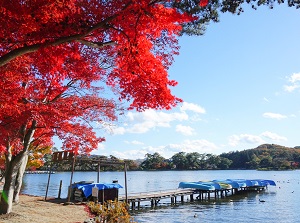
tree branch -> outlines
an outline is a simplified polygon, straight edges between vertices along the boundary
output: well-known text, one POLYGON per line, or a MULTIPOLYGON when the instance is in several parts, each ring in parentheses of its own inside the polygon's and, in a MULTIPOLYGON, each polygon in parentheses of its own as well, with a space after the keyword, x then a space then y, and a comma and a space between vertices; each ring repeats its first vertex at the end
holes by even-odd
POLYGON ((17 57, 25 54, 37 51, 41 46, 41 44, 34 44, 34 45, 22 47, 11 51, 0 58, 0 67, 6 64, 17 57))
POLYGON ((100 42, 91 42, 86 40, 80 39, 82 40, 76 40, 76 42, 78 42, 90 47, 95 48, 102 48, 102 47, 114 45, 115 43, 114 41, 110 41, 102 43, 100 42))
MULTIPOLYGON (((83 38, 89 35, 96 30, 102 28, 110 28, 107 24, 118 16, 119 16, 120 12, 121 12, 127 9, 132 2, 133 1, 129 1, 119 12, 105 19, 91 27, 87 29, 85 33, 73 35, 71 36, 58 38, 58 40, 45 42, 44 44, 36 44, 29 46, 24 46, 13 50, 1 57, 0 58, 0 67, 1 67, 8 63, 12 60, 19 56, 21 56, 25 54, 35 52, 41 48, 41 47, 54 46, 59 45, 65 43, 69 43, 76 40, 79 41, 84 41, 83 38)), ((101 43, 105 45, 102 46, 106 46, 109 42, 105 43, 101 43)), ((96 43, 95 44, 99 46, 102 44, 96 43)), ((90 42, 89 44, 90 44, 94 42, 90 42)))
MULTIPOLYGON (((65 43, 69 43, 76 40, 80 42, 81 41, 87 43, 89 42, 87 41, 82 39, 90 34, 94 31, 100 28, 105 28, 107 23, 117 17, 117 15, 114 15, 100 22, 94 26, 88 29, 87 30, 86 32, 82 34, 78 34, 66 37, 62 37, 54 41, 53 42, 49 41, 43 44, 36 44, 29 46, 24 46, 13 50, 6 54, 0 58, 0 67, 1 67, 8 63, 12 60, 19 56, 26 55, 24 54, 35 52, 41 48, 42 47, 52 46, 56 46, 65 43)), ((104 45, 102 47, 109 43, 109 42, 105 43, 101 43, 104 45)), ((97 43, 93 44, 97 44, 99 48, 101 44, 97 43)))

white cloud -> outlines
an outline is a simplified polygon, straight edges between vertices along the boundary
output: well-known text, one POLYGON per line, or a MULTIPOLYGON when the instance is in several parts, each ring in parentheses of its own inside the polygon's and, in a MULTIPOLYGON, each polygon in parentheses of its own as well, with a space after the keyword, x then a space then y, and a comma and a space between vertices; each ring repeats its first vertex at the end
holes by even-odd
POLYGON ((234 147, 238 145, 240 140, 239 136, 237 135, 233 135, 229 137, 229 145, 234 147))
POLYGON ((188 115, 184 113, 169 113, 158 111, 160 112, 153 110, 146 110, 145 112, 139 113, 134 113, 130 112, 129 116, 130 118, 129 119, 131 123, 136 123, 131 126, 131 127, 127 128, 127 132, 134 133, 144 133, 156 127, 170 127, 170 123, 174 121, 181 121, 188 120, 188 115))
POLYGON ((262 99, 266 102, 269 102, 269 100, 265 97, 262 99))
POLYGON ((287 138, 283 136, 279 136, 278 134, 267 131, 265 132, 264 132, 260 135, 262 136, 275 141, 287 141, 287 138))
POLYGON ((180 108, 181 111, 192 111, 196 113, 204 114, 206 113, 205 109, 198 105, 192 103, 184 102, 183 102, 182 106, 180 108))
POLYGON ((119 158, 126 159, 133 159, 131 160, 138 159, 144 159, 146 154, 148 153, 152 154, 156 152, 157 152, 162 156, 166 158, 168 158, 172 156, 170 152, 165 146, 151 147, 153 146, 146 146, 142 148, 137 150, 127 150, 123 152, 121 151, 110 151, 109 153, 119 158))
POLYGON ((251 144, 262 144, 266 142, 259 136, 247 134, 241 134, 239 135, 233 135, 229 137, 229 145, 234 146, 234 147, 242 143, 251 144))
POLYGON ((276 113, 272 113, 268 112, 266 113, 264 113, 263 116, 264 117, 266 118, 277 119, 279 120, 287 118, 287 116, 285 115, 280 114, 276 113))
POLYGON ((109 153, 112 154, 112 155, 117 157, 121 159, 129 159, 133 160, 137 159, 141 159, 145 158, 145 156, 147 152, 147 150, 142 149, 140 150, 128 150, 123 152, 117 151, 113 151, 109 153))
POLYGON ((112 127, 111 129, 112 133, 117 135, 121 135, 125 134, 126 131, 124 127, 112 127))
POLYGON ((209 153, 215 153, 215 150, 219 149, 218 148, 215 144, 204 139, 200 139, 202 140, 184 140, 182 144, 171 144, 167 146, 167 147, 175 153, 180 152, 185 152, 190 153, 190 152, 209 153))
POLYGON ((130 141, 125 141, 126 144, 141 145, 144 145, 144 143, 136 140, 131 141, 129 142, 130 141))
POLYGON ((292 83, 296 83, 296 82, 300 81, 300 73, 293 73, 289 78, 288 76, 288 81, 292 83))
MULTIPOLYGON (((128 112, 124 117, 124 124, 121 126, 115 126, 109 125, 108 127, 104 127, 111 132, 116 135, 122 135, 126 133, 133 133, 140 134, 145 133, 151 130, 153 130, 159 127, 162 128, 170 128, 173 121, 174 122, 178 122, 191 121, 193 122, 201 120, 199 115, 205 113, 205 109, 204 109, 198 105, 191 103, 184 102, 180 108, 180 112, 166 112, 149 109, 142 112, 128 112), (194 113, 185 112, 190 111, 194 113)), ((191 135, 194 130, 186 125, 185 132, 183 130, 185 125, 180 125, 177 127, 177 131, 187 135, 191 135)))
POLYGON ((189 120, 189 115, 183 112, 177 112, 169 113, 150 109, 143 112, 128 112, 128 113, 125 118, 125 122, 126 124, 121 127, 113 127, 115 128, 110 127, 112 132, 115 134, 136 133, 145 133, 152 129, 156 129, 154 128, 159 127, 167 128, 171 126, 171 122, 177 121, 181 121, 180 122, 189 120))
POLYGON ((258 135, 243 134, 237 135, 233 135, 229 137, 229 145, 235 147, 241 144, 256 144, 258 145, 266 143, 266 142, 262 137, 266 138, 267 140, 278 141, 287 141, 287 138, 283 136, 278 135, 278 134, 267 131, 265 131, 258 136, 258 135))
POLYGON ((186 140, 179 144, 171 144, 163 146, 153 147, 152 146, 144 147, 139 150, 128 150, 123 152, 117 151, 110 151, 110 155, 111 154, 117 157, 125 159, 141 159, 145 158, 145 154, 148 153, 152 154, 156 152, 158 153, 165 158, 169 158, 173 156, 175 153, 182 152, 191 153, 189 152, 207 153, 211 153, 216 154, 216 152, 219 148, 213 143, 210 142, 206 140, 186 140))
POLYGON ((178 125, 176 125, 176 132, 178 132, 182 134, 187 136, 192 135, 196 134, 195 133, 195 130, 189 126, 185 126, 180 124, 178 125))
POLYGON ((284 85, 284 90, 288 92, 292 92, 298 88, 300 87, 299 85, 295 84, 293 85, 284 85))
POLYGON ((291 76, 287 77, 287 79, 290 84, 291 85, 284 85, 284 90, 286 91, 291 92, 295 90, 300 87, 300 85, 298 84, 300 81, 300 73, 293 73, 291 76))
POLYGON ((102 143, 98 143, 98 148, 97 149, 101 150, 105 150, 105 146, 103 142, 102 143))

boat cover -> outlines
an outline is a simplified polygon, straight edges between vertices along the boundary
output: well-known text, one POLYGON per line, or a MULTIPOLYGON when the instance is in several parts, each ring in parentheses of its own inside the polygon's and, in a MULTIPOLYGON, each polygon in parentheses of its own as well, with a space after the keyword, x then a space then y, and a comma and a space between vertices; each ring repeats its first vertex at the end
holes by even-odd
POLYGON ((74 188, 76 188, 82 190, 83 193, 86 198, 92 195, 92 189, 93 187, 97 187, 100 190, 107 189, 111 189, 115 188, 116 189, 123 188, 120 184, 116 183, 104 183, 106 184, 100 183, 93 183, 91 184, 75 184, 71 187, 74 188))
POLYGON ((209 184, 200 182, 180 182, 179 184, 179 188, 190 188, 204 190, 214 190, 216 189, 213 184, 209 184))
POLYGON ((179 187, 180 188, 186 188, 203 189, 212 190, 229 189, 229 187, 226 187, 226 184, 230 185, 232 189, 233 188, 237 188, 236 189, 244 187, 264 187, 269 185, 274 186, 276 186, 276 184, 273 180, 255 179, 227 179, 225 180, 217 180, 209 181, 189 182, 180 182, 179 187))

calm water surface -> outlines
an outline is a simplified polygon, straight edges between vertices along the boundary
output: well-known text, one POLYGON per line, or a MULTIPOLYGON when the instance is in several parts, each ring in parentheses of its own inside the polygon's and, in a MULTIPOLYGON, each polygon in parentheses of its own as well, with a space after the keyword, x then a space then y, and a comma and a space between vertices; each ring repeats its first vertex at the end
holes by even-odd
MULTIPOLYGON (((176 189, 180 181, 191 181, 235 178, 253 179, 258 178, 275 180, 277 187, 270 187, 264 192, 231 196, 225 199, 212 200, 211 202, 196 202, 173 206, 168 205, 169 199, 161 200, 161 206, 155 209, 149 207, 149 202, 145 202, 144 210, 133 214, 137 222, 154 222, 169 223, 215 222, 219 223, 228 222, 262 222, 295 223, 300 222, 300 171, 265 171, 243 170, 230 170, 224 171, 215 170, 211 171, 139 171, 127 172, 128 186, 128 194, 135 193, 172 189, 176 189), (265 200, 264 203, 259 202, 259 198, 265 200)), ((24 177, 22 193, 34 195, 45 196, 48 174, 33 175, 35 174, 29 174, 24 177)), ((48 196, 52 196, 57 197, 60 179, 63 181, 62 197, 67 197, 67 188, 70 182, 70 173, 60 172, 51 175, 48 196)), ((114 180, 118 180, 120 184, 124 186, 124 172, 101 172, 100 177, 100 182, 110 183, 114 180)), ((74 182, 85 180, 90 180, 97 181, 97 172, 75 172, 73 178, 74 182)), ((124 189, 120 189, 120 194, 125 194, 124 189)))

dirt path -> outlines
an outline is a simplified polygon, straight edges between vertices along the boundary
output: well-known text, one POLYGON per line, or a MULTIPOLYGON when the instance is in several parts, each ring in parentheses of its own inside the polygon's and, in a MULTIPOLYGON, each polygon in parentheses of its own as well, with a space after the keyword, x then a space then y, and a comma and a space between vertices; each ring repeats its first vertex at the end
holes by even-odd
POLYGON ((24 195, 20 195, 20 203, 13 206, 13 212, 7 215, 0 215, 0 223, 62 223, 60 222, 66 223, 85 222, 83 221, 89 218, 88 213, 84 210, 85 206, 81 204, 65 205, 61 199, 60 201, 49 199, 49 201, 45 202, 43 197, 39 197, 24 195))

